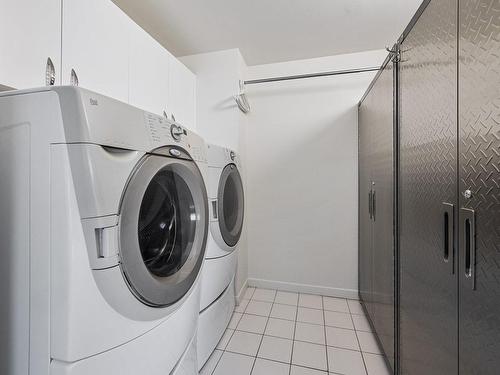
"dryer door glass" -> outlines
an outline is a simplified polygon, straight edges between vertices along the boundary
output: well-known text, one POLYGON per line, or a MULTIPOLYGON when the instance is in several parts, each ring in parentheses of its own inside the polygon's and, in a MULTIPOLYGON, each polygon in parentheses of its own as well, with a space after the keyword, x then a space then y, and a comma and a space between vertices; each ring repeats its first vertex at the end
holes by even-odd
POLYGON ((242 181, 238 170, 235 164, 229 164, 222 171, 218 189, 218 201, 219 225, 222 237, 226 244, 231 247, 236 245, 240 237, 243 225, 244 207, 244 197, 242 181))
POLYGON ((174 303, 187 293, 197 277, 204 255, 208 224, 207 217, 207 201, 205 188, 202 177, 195 163, 191 161, 153 155, 147 157, 134 174, 127 187, 122 204, 120 231, 120 256, 123 273, 132 291, 144 303, 155 306, 164 306, 174 303))

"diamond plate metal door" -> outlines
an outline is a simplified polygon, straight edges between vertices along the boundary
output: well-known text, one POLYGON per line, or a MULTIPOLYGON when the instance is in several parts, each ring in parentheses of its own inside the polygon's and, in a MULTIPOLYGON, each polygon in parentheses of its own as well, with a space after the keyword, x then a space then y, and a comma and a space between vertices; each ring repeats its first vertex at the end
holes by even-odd
POLYGON ((453 227, 457 210, 451 207, 457 200, 457 125, 457 0, 433 0, 422 13, 402 43, 402 61, 400 65, 400 177, 399 181, 400 243, 400 373, 404 375, 456 375, 458 347, 457 328, 457 277, 454 271, 453 227))
POLYGON ((378 77, 366 99, 366 104, 371 112, 370 122, 371 130, 371 143, 370 162, 373 187, 372 220, 373 224, 372 245, 372 310, 371 319, 384 352, 392 368, 394 368, 395 322, 395 288, 394 277, 395 273, 394 240, 394 167, 393 151, 394 147, 393 136, 393 91, 393 65, 390 61, 378 77))
POLYGON ((372 297, 372 265, 373 261, 372 246, 372 231, 371 208, 372 197, 371 174, 370 160, 371 142, 371 110, 363 102, 359 108, 358 117, 358 142, 359 182, 358 192, 359 196, 358 219, 359 228, 358 245, 359 249, 358 254, 358 270, 359 290, 360 298, 370 316, 373 312, 372 297))
POLYGON ((500 373, 500 0, 460 0, 459 11, 459 189, 461 193, 470 190, 469 198, 461 195, 459 216, 460 236, 459 279, 460 318, 459 363, 460 375, 491 375, 500 373))

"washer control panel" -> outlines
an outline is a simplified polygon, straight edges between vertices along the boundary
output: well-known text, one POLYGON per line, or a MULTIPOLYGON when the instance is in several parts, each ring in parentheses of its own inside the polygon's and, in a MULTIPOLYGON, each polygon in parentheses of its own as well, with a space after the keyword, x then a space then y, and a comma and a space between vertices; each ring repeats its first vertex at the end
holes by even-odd
POLYGON ((181 127, 181 126, 174 123, 174 124, 171 125, 170 130, 172 138, 177 141, 180 141, 183 135, 185 136, 187 135, 187 131, 181 127))
POLYGON ((167 119, 163 117, 150 113, 144 111, 146 129, 149 135, 150 140, 153 148, 160 147, 172 143, 173 139, 171 133, 171 122, 167 119))
MULTIPOLYGON (((203 162, 207 162, 207 156, 203 141, 200 138, 199 145, 197 139, 199 138, 194 133, 191 135, 187 129, 163 116, 159 116, 148 112, 144 112, 145 125, 151 144, 151 150, 171 145, 178 145, 189 153, 193 160, 203 162)), ((174 148, 170 148, 168 152, 172 157, 179 157, 178 150, 174 148)))

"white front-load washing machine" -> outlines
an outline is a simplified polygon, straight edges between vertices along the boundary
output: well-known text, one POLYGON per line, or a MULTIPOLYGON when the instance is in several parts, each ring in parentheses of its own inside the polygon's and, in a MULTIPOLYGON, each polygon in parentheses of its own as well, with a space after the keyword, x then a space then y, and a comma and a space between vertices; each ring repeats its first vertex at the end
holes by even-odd
POLYGON ((6 92, 0 95, 0 243, 3 260, 0 265, 1 296, 0 319, 0 373, 8 375, 87 375, 134 374, 163 375, 171 373, 195 374, 197 365, 195 340, 200 302, 199 276, 205 253, 209 222, 207 194, 204 181, 207 177, 206 146, 199 136, 164 118, 83 89, 71 87, 56 87, 27 91, 6 92))
POLYGON ((201 368, 207 360, 222 336, 228 324, 235 306, 234 285, 234 279, 237 263, 237 246, 243 229, 244 209, 244 190, 240 173, 241 165, 240 158, 233 150, 208 143, 207 147, 208 169, 208 186, 210 221, 210 229, 207 242, 206 259, 202 273, 200 315, 198 330, 198 367, 201 368))

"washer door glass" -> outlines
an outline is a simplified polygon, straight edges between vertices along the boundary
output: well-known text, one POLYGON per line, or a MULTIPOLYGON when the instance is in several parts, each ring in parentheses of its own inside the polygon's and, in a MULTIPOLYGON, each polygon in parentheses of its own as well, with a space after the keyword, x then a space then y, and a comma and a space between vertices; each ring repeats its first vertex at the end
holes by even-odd
POLYGON ((120 229, 120 257, 122 270, 130 288, 141 301, 151 306, 165 306, 176 302, 188 292, 198 275, 204 256, 208 224, 207 217, 207 198, 202 176, 195 163, 191 161, 154 155, 149 155, 135 172, 126 189, 122 203, 120 229))
POLYGON ((154 176, 147 189, 143 198, 139 214, 138 226, 139 246, 144 263, 151 273, 159 277, 166 277, 175 274, 185 263, 190 253, 194 239, 196 226, 196 221, 191 219, 197 216, 193 198, 187 183, 169 167, 165 167, 154 176))
POLYGON ((218 189, 218 200, 219 226, 223 240, 228 246, 232 247, 236 245, 240 237, 243 225, 244 207, 244 197, 242 181, 238 170, 235 164, 229 164, 222 171, 218 189))

